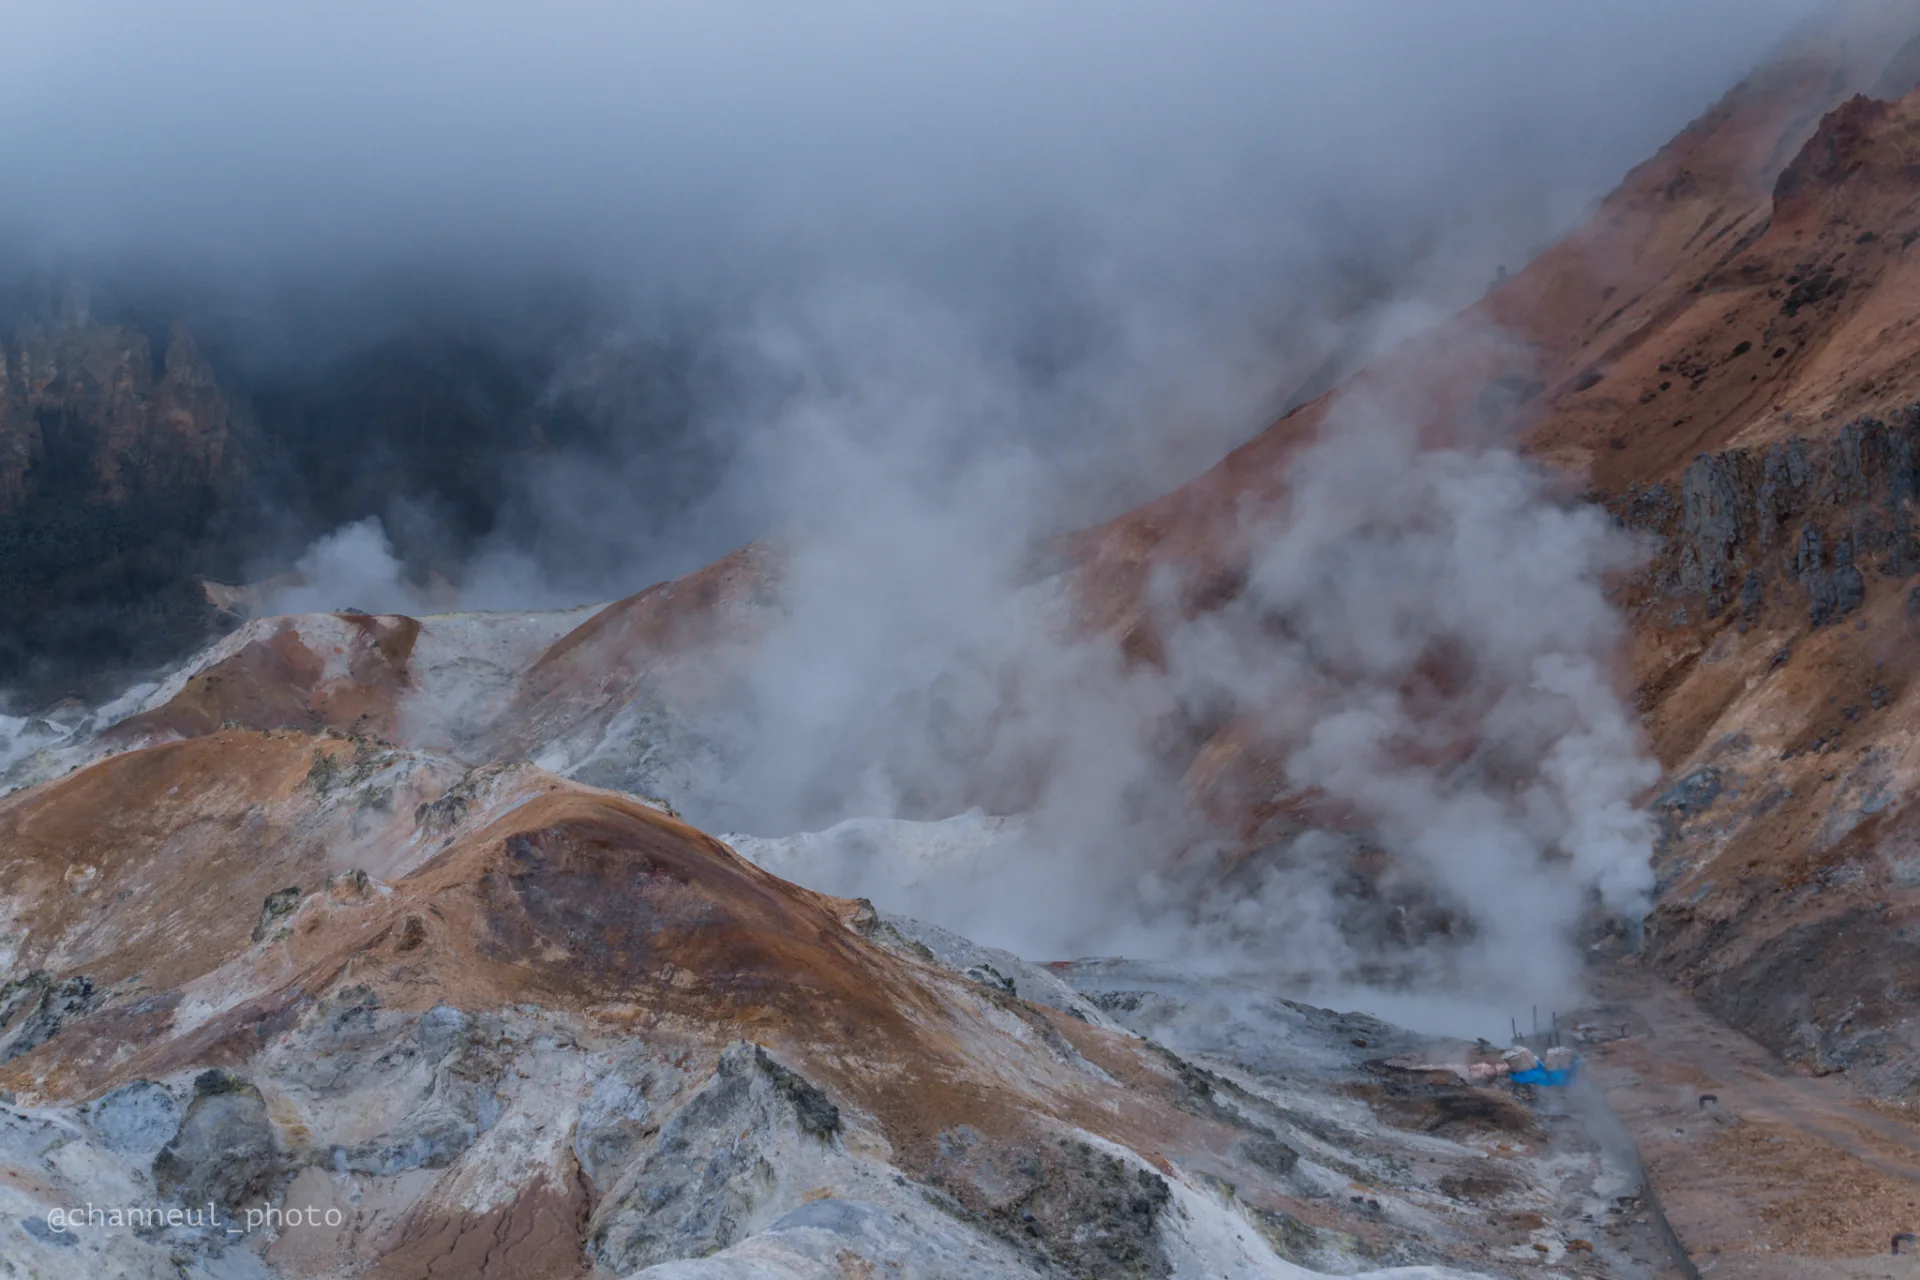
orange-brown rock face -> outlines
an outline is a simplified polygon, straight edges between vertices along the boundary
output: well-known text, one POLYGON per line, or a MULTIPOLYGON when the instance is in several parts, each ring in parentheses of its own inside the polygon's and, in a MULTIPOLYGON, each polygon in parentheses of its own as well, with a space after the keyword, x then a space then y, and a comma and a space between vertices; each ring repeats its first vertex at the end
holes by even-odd
POLYGON ((502 714, 492 751, 509 757, 534 753, 561 741, 597 742, 616 713, 633 702, 645 682, 676 682, 691 701, 712 692, 712 681, 721 675, 704 660, 711 651, 751 647, 765 625, 765 616, 774 604, 780 557, 774 548, 758 544, 745 547, 694 573, 614 603, 556 641, 531 664, 517 682, 511 705, 502 714))
POLYGON ((408 617, 341 614, 315 619, 304 629, 283 618, 252 625, 221 648, 231 651, 191 674, 167 702, 119 721, 105 736, 113 743, 142 742, 165 736, 196 737, 229 726, 264 730, 337 728, 362 733, 393 733, 399 699, 409 684, 408 661, 422 624, 408 617))

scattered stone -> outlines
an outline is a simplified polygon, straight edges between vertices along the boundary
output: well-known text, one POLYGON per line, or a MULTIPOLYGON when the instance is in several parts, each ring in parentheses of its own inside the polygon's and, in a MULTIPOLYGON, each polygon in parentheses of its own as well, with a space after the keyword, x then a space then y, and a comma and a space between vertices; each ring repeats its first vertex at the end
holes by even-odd
MULTIPOLYGON (((1823 267, 1793 284, 1782 305, 1782 312, 1789 317, 1794 317, 1802 309, 1845 291, 1849 283, 1845 276, 1836 275, 1830 267, 1823 267)), ((1791 284, 1797 278, 1789 276, 1788 280, 1791 284)))
POLYGON ((830 1142, 843 1128, 839 1110, 820 1089, 776 1061, 759 1045, 738 1041, 722 1052, 714 1074, 662 1127, 651 1155, 607 1194, 589 1224, 592 1253, 601 1264, 622 1276, 658 1262, 717 1252, 740 1239, 753 1212, 774 1191, 772 1157, 796 1130, 810 1141, 830 1142))
POLYGON ((1239 1148, 1241 1155, 1256 1167, 1277 1177, 1285 1177, 1293 1172, 1300 1159, 1299 1151, 1286 1143, 1276 1139, 1254 1138, 1243 1142, 1239 1148))
POLYGON ((871 937, 879 930, 883 922, 879 913, 870 899, 862 897, 855 900, 855 908, 848 920, 849 927, 863 937, 871 937))
POLYGON ((667 1092, 652 1067, 628 1067, 611 1071, 597 1081, 576 1122, 571 1146, 583 1172, 600 1188, 610 1188, 643 1151, 646 1140, 654 1130, 652 1096, 667 1092))
POLYGON ((312 760, 306 779, 307 785, 317 792, 324 793, 332 788, 340 772, 340 767, 333 755, 320 748, 315 748, 312 760))
POLYGON ((365 870, 357 868, 341 875, 327 877, 325 885, 330 897, 336 901, 364 900, 372 897, 374 892, 373 880, 365 870))
POLYGON ((150 1159, 177 1136, 181 1122, 180 1107, 170 1091, 161 1084, 148 1080, 136 1080, 105 1095, 88 1106, 86 1113, 89 1124, 104 1145, 120 1154, 150 1159))
POLYGON ((20 1219, 20 1224, 26 1234, 43 1243, 57 1247, 72 1247, 78 1244, 77 1235, 72 1231, 56 1231, 41 1218, 32 1216, 20 1219))
POLYGON ((1017 995, 1016 983, 1012 978, 1001 973, 991 965, 983 963, 967 969, 965 975, 968 979, 1011 995, 1017 995))
POLYGON ((334 1147, 328 1152, 328 1165, 335 1174, 350 1172, 376 1176, 388 1176, 416 1169, 441 1169, 449 1167, 476 1139, 481 1129, 474 1122, 438 1113, 395 1132, 350 1148, 334 1147))
POLYGON ((450 790, 434 801, 424 802, 415 807, 415 823, 421 830, 435 834, 450 830, 465 818, 469 805, 469 798, 455 790, 450 790))
POLYGON ((0 983, 0 1064, 27 1053, 54 1038, 68 1023, 91 1013, 104 1001, 104 995, 87 975, 74 975, 56 982, 47 971, 35 970, 20 978, 0 983))
POLYGON ((1123 991, 1095 992, 1087 997, 1096 1007, 1107 1013, 1125 1013, 1138 1011, 1143 1003, 1151 998, 1151 993, 1140 991, 1123 991))
POLYGON ((802 1130, 828 1142, 843 1129, 840 1112, 823 1091, 776 1061, 762 1048, 755 1046, 757 1065, 769 1078, 778 1092, 792 1103, 796 1120, 802 1130))
POLYGON ((1159 1239, 1159 1217, 1171 1200, 1170 1188, 1158 1173, 1137 1167, 1078 1140, 1062 1140, 1020 1161, 1014 1170, 996 1170, 1010 1186, 983 1209, 963 1211, 1035 1261, 1049 1274, 1110 1280, 1161 1280, 1172 1275, 1172 1266, 1159 1239))
POLYGON ((413 951, 425 945, 427 940, 427 931, 422 917, 416 914, 408 914, 403 921, 399 938, 396 944, 396 950, 403 952, 413 951))
POLYGON ((1723 775, 1717 767, 1705 766, 1682 777, 1654 801, 1655 808, 1668 810, 1681 817, 1692 816, 1706 811, 1717 801, 1724 789, 1723 775))
POLYGON ((155 1184, 162 1195, 183 1204, 213 1203, 230 1215, 244 1205, 269 1198, 291 1171, 259 1090, 247 1079, 223 1068, 202 1072, 195 1080, 195 1095, 176 1136, 156 1156, 151 1167, 155 1184))
POLYGON ((301 889, 297 886, 288 886, 270 893, 263 902, 260 918, 252 932, 252 940, 257 943, 265 939, 279 921, 291 915, 297 910, 301 900, 301 889))
POLYGON ((424 1052, 431 1058, 437 1060, 453 1048, 469 1024, 466 1015, 452 1006, 442 1004, 435 1006, 422 1015, 415 1027, 415 1037, 424 1052))
POLYGON ((377 993, 368 986, 356 984, 339 989, 319 1002, 317 1011, 330 1037, 338 1038, 342 1033, 372 1031, 375 1026, 380 1003, 377 993))

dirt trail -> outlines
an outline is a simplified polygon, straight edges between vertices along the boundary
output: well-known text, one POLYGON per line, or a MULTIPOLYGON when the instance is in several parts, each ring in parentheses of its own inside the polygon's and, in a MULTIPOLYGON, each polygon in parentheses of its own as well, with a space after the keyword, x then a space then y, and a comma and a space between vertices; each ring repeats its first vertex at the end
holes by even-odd
POLYGON ((1683 994, 1643 972, 1625 966, 1599 975, 1596 1005, 1576 1017, 1590 1043, 1583 1046, 1589 1074, 1635 1139, 1671 1226, 1703 1276, 1716 1280, 1820 1280, 1880 1277, 1920 1280, 1920 1256, 1891 1256, 1893 1233, 1920 1229, 1920 1113, 1910 1120, 1896 1108, 1862 1098, 1843 1077, 1811 1078, 1793 1075, 1757 1043, 1718 1022, 1683 994))

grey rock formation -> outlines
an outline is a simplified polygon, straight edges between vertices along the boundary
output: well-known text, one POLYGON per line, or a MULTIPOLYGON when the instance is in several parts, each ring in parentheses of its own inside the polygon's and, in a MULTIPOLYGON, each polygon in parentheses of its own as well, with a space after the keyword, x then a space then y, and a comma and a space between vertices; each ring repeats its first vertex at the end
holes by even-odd
POLYGON ((742 1042, 724 1051, 714 1074, 662 1128, 653 1152, 611 1192, 593 1218, 593 1252, 603 1265, 622 1273, 655 1263, 717 1251, 739 1241, 777 1188, 776 1166, 783 1148, 808 1141, 830 1147, 842 1126, 838 1109, 817 1087, 775 1061, 762 1047, 742 1042))
POLYGON ((172 1141, 180 1129, 182 1117, 179 1103, 165 1086, 150 1080, 137 1080, 108 1093, 85 1108, 87 1121, 102 1144, 112 1151, 125 1156, 151 1158, 172 1141))
POLYGON ((102 995, 88 976, 76 975, 57 981, 46 972, 36 971, 0 985, 0 1063, 11 1060, 51 1040, 68 1023, 86 1015, 99 1005, 102 995))
POLYGON ((231 1216, 245 1205, 269 1198, 291 1170, 258 1088, 243 1077, 219 1068, 202 1072, 194 1082, 195 1093, 177 1135, 154 1159, 152 1169, 155 1185, 162 1195, 186 1204, 212 1203, 231 1216))
POLYGON ((1813 626, 1829 625, 1861 608, 1873 575, 1902 580, 1920 572, 1920 536, 1916 536, 1915 502, 1920 490, 1920 404, 1883 421, 1869 416, 1844 425, 1829 441, 1817 442, 1795 437, 1769 446, 1698 455, 1682 474, 1677 503, 1663 486, 1633 487, 1608 500, 1623 524, 1657 535, 1664 549, 1649 571, 1666 597, 1704 599, 1706 617, 1737 604, 1742 625, 1754 625, 1772 600, 1804 599, 1813 626), (1771 593, 1767 586, 1776 581, 1798 585, 1798 592, 1771 593))

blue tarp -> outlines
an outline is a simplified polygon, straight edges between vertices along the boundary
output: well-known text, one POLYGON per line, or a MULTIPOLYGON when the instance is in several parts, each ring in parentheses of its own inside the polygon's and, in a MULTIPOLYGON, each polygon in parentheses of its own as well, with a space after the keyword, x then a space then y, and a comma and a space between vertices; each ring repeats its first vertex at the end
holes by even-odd
POLYGON ((1551 1071, 1543 1066, 1511 1073, 1509 1079, 1515 1084, 1543 1085, 1553 1087, 1564 1087, 1570 1084, 1579 1062, 1577 1057, 1573 1064, 1563 1070, 1551 1071))

